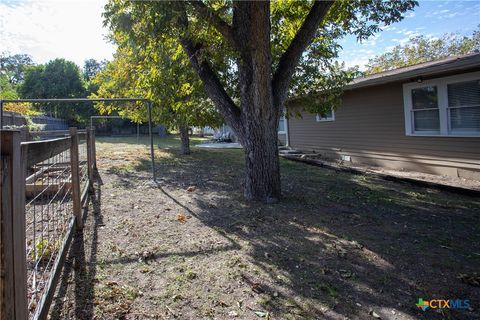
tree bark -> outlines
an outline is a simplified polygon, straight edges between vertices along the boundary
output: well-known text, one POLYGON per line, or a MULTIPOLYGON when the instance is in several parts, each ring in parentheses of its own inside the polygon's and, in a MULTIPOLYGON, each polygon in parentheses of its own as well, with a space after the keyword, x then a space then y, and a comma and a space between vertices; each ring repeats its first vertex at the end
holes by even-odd
POLYGON ((196 42, 189 32, 186 5, 182 2, 175 3, 180 13, 178 22, 181 32, 180 41, 194 68, 202 80, 208 94, 229 126, 233 129, 245 151, 245 184, 244 195, 249 200, 258 200, 266 202, 275 202, 280 198, 281 192, 278 148, 278 121, 286 99, 290 80, 303 52, 314 38, 315 32, 331 6, 333 1, 315 1, 306 19, 280 60, 276 70, 272 70, 270 39, 270 4, 266 1, 234 1, 232 26, 223 21, 215 12, 202 3, 191 2, 199 17, 212 24, 239 55, 237 62, 240 86, 240 105, 239 107, 227 93, 219 78, 209 62, 199 54, 203 44, 196 42))
POLYGON ((245 152, 245 185, 244 194, 246 199, 263 201, 268 203, 277 201, 281 195, 281 190, 277 138, 278 118, 279 114, 278 109, 273 103, 273 96, 271 78, 270 22, 270 3, 257 1, 259 2, 239 2, 235 3, 234 30, 237 38, 241 44, 241 54, 237 64, 239 69, 240 83, 241 122, 244 128, 244 133, 239 137, 245 152))
POLYGON ((180 150, 181 154, 185 155, 189 155, 191 153, 190 148, 189 133, 188 126, 185 125, 181 125, 179 128, 181 141, 181 146, 180 150))

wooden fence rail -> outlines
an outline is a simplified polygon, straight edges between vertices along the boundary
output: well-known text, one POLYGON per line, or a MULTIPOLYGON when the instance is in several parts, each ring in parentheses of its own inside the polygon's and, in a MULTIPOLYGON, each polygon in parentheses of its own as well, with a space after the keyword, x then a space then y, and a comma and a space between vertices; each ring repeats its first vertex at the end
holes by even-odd
POLYGON ((21 132, 13 130, 0 130, 0 147, 1 151, 0 170, 0 198, 1 202, 0 223, 0 320, 46 319, 55 290, 74 231, 83 228, 82 206, 88 199, 88 190, 92 190, 94 174, 96 168, 95 153, 95 135, 94 130, 79 131, 75 128, 71 128, 67 137, 38 141, 21 142, 21 132), (48 220, 60 208, 71 210, 70 217, 65 223, 67 231, 60 232, 56 229, 46 235, 37 231, 37 226, 29 220, 32 206, 36 205, 39 200, 37 209, 48 224, 59 223, 48 220), (50 241, 55 242, 55 253, 50 252, 48 257, 49 263, 45 265, 45 248, 40 254, 37 245, 43 246, 50 241), (43 282, 38 280, 37 274, 42 272, 43 282), (79 139, 83 150, 79 153, 79 139), (44 209, 50 205, 44 217, 44 209), (50 266, 46 273, 46 266, 50 266), (37 270, 38 264, 42 267, 37 270), (51 239, 52 235, 58 237, 51 239), (28 276, 35 273, 33 277, 28 276))

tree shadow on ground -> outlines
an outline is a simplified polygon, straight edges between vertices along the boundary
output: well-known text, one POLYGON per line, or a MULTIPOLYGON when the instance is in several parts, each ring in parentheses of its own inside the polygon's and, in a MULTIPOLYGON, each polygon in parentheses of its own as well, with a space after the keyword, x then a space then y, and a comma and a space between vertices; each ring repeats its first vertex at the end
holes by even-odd
POLYGON ((74 237, 67 256, 58 287, 57 293, 53 302, 50 319, 94 319, 94 289, 97 265, 98 228, 103 225, 103 221, 101 209, 101 180, 98 176, 98 182, 90 195, 91 205, 89 208, 85 208, 84 217, 84 229, 75 233, 74 237))
POLYGON ((205 224, 230 239, 240 239, 249 242, 249 261, 262 270, 267 277, 241 270, 241 278, 262 296, 264 308, 279 318, 287 317, 337 319, 343 317, 365 319, 378 316, 383 318, 476 319, 478 310, 450 309, 422 312, 415 305, 419 299, 467 299, 480 302, 479 290, 462 282, 457 278, 460 273, 473 273, 480 263, 480 218, 478 214, 480 200, 403 183, 389 182, 378 178, 309 167, 303 164, 282 161, 282 178, 284 198, 280 203, 271 205, 245 202, 241 197, 242 171, 242 157, 239 151, 209 150, 196 152, 186 159, 173 162, 158 162, 161 191, 205 224), (192 194, 194 206, 174 195, 174 191, 194 185, 197 189, 192 194))

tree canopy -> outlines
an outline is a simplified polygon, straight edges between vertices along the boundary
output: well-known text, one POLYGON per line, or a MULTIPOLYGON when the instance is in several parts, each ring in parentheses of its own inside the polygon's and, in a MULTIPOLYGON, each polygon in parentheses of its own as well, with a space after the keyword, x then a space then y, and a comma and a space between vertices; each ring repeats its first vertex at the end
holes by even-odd
POLYGON ((397 45, 390 51, 377 56, 369 60, 366 71, 367 74, 376 73, 440 59, 456 55, 463 55, 475 52, 480 52, 480 29, 473 32, 471 36, 462 36, 457 33, 447 33, 438 38, 434 38, 421 35, 410 38, 405 45, 397 45))
POLYGON ((93 79, 98 72, 104 69, 107 63, 107 61, 106 60, 98 61, 94 59, 88 59, 84 61, 83 72, 83 76, 85 80, 85 81, 89 81, 93 79))
MULTIPOLYGON (((80 69, 75 63, 62 59, 55 59, 43 65, 37 65, 28 68, 25 73, 25 78, 21 84, 18 91, 21 98, 30 98, 34 99, 47 98, 82 98, 86 97, 86 91, 85 86, 80 69)), ((90 114, 93 114, 93 107, 87 104, 81 103, 77 104, 67 103, 63 104, 55 103, 50 103, 37 106, 42 111, 54 116, 68 120, 72 125, 77 124, 87 124, 90 114)))
MULTIPOLYGON (((338 103, 342 87, 349 77, 334 60, 338 55, 339 47, 338 40, 347 34, 354 34, 359 39, 365 39, 379 31, 380 27, 401 20, 404 12, 413 8, 417 4, 414 0, 391 1, 374 0, 304 1, 185 1, 163 1, 153 2, 118 0, 110 0, 105 8, 105 21, 112 31, 113 38, 134 55, 142 51, 149 53, 163 49, 158 43, 172 43, 173 48, 180 46, 190 61, 191 66, 201 80, 207 94, 227 123, 234 131, 244 148, 246 169, 245 184, 245 195, 247 199, 274 201, 280 197, 280 181, 277 142, 278 119, 289 96, 314 92, 319 93, 316 104, 309 104, 310 111, 320 112, 338 103)), ((141 69, 145 74, 149 74, 149 69, 141 69)), ((163 60, 153 61, 160 64, 163 60)))
POLYGON ((5 76, 11 84, 17 84, 23 80, 24 74, 26 69, 30 66, 34 64, 32 59, 29 55, 25 54, 16 54, 12 55, 7 53, 2 53, 0 56, 0 74, 2 77, 5 76))
MULTIPOLYGON (((155 122, 164 124, 171 128, 179 128, 182 134, 187 136, 183 146, 185 153, 189 153, 188 142, 188 126, 218 126, 222 124, 222 120, 211 102, 206 95, 199 78, 191 68, 187 57, 178 43, 167 39, 155 43, 156 48, 148 50, 141 48, 133 50, 124 44, 125 39, 117 34, 111 36, 119 46, 114 61, 108 63, 105 70, 99 72, 93 81, 99 88, 97 93, 91 97, 144 97, 153 102, 153 118, 155 122)), ((121 115, 129 118, 138 123, 146 122, 147 118, 146 111, 143 105, 132 104, 116 108, 114 105, 99 103, 98 106, 101 113, 109 113, 115 110, 121 115)))

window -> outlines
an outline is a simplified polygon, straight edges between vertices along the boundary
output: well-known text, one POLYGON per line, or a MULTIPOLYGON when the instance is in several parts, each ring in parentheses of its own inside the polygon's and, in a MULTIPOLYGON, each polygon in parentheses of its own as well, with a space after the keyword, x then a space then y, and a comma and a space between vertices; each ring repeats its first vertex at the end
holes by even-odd
POLYGON ((437 87, 435 86, 429 86, 418 88, 411 90, 412 106, 413 128, 414 132, 439 132, 440 128, 437 87))
POLYGON ((286 133, 285 128, 285 116, 283 115, 281 115, 279 119, 278 132, 279 133, 284 134, 282 133, 286 133))
POLYGON ((428 135, 451 136, 480 136, 480 71, 462 75, 429 80, 418 83, 412 83, 404 84, 405 126, 407 135, 428 135))
POLYGON ((330 109, 332 110, 326 112, 323 114, 317 114, 316 117, 316 121, 319 122, 334 121, 335 119, 335 114, 333 109, 330 109))
POLYGON ((447 84, 448 96, 448 113, 450 126, 450 130, 452 133, 475 132, 480 132, 480 80, 476 80, 472 81, 469 81, 451 84, 447 84))

